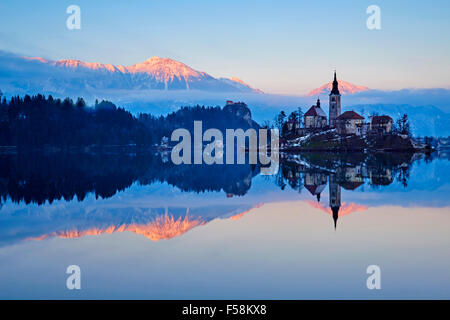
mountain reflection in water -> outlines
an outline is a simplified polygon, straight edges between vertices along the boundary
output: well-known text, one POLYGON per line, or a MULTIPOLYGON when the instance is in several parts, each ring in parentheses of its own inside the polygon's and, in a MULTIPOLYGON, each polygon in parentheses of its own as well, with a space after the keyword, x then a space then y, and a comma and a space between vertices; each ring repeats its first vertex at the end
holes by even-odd
MULTIPOLYGON (((55 154, 33 153, 33 154, 0 155, 0 187, 1 205, 8 204, 8 208, 0 208, 0 246, 25 240, 40 240, 53 237, 70 238, 130 231, 155 241, 177 237, 196 227, 201 226, 217 218, 237 220, 249 211, 265 203, 278 200, 262 195, 243 201, 226 201, 240 195, 244 200, 252 185, 252 181, 260 171, 257 165, 173 165, 167 158, 167 154, 91 154, 75 153, 55 154), (149 195, 137 193, 137 199, 150 197, 153 201, 129 205, 121 201, 111 204, 105 200, 120 196, 126 190, 163 185, 170 186, 166 195, 159 195, 160 188, 152 189, 149 195), (207 199, 218 193, 227 196, 219 202, 207 199), (86 202, 86 208, 72 208, 74 203, 86 202), (193 194, 194 198, 186 200, 182 194, 193 194), (173 190, 179 190, 178 194, 173 194, 173 190)), ((306 153, 302 154, 283 154, 278 175, 263 177, 273 189, 306 191, 312 195, 306 201, 313 207, 330 214, 336 229, 339 217, 350 213, 367 210, 368 205, 344 201, 342 190, 351 191, 366 187, 372 190, 378 190, 395 183, 403 188, 408 188, 411 167, 416 162, 431 164, 439 155, 427 156, 409 153, 349 154, 342 155, 329 153, 306 153)))

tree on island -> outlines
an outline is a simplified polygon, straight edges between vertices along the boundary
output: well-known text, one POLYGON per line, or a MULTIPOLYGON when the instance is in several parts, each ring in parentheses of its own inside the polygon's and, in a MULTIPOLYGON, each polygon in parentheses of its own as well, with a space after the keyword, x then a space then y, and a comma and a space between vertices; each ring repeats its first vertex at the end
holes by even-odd
POLYGON ((400 118, 398 118, 394 127, 394 131, 400 134, 411 136, 411 130, 409 120, 407 114, 403 114, 400 118))
POLYGON ((304 112, 303 112, 301 107, 298 107, 296 113, 297 113, 297 117, 299 124, 300 127, 303 127, 303 124, 304 112))
POLYGON ((270 123, 272 122, 268 120, 264 120, 262 125, 261 128, 266 129, 272 129, 273 127, 274 126, 270 123))
POLYGON ((275 123, 275 127, 279 129, 280 133, 281 131, 283 126, 286 118, 286 115, 284 111, 282 111, 275 117, 274 121, 275 123))
POLYGON ((298 120, 298 115, 296 111, 292 112, 291 113, 289 116, 289 121, 297 122, 298 120))

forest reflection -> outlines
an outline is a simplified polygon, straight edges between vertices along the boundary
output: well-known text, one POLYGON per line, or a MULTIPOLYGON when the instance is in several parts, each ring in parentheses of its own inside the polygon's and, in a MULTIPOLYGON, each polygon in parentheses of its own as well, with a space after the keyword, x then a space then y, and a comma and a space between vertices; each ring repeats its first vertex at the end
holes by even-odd
MULTIPOLYGON (((167 153, 147 153, 139 154, 121 153, 36 153, 0 155, 0 195, 2 204, 8 199, 15 203, 36 203, 40 205, 63 199, 67 201, 75 199, 82 202, 90 192, 101 198, 108 198, 128 188, 135 182, 143 186, 159 182, 164 182, 185 192, 224 192, 228 197, 245 195, 251 187, 252 180, 259 172, 258 165, 174 165, 169 159, 167 153)), ((425 156, 411 153, 350 154, 312 153, 304 154, 284 154, 281 158, 280 169, 277 175, 267 177, 282 189, 287 186, 300 191, 304 188, 319 199, 328 182, 329 186, 338 186, 348 190, 355 190, 367 181, 370 188, 377 188, 388 185, 396 181, 407 187, 412 163, 425 156)))

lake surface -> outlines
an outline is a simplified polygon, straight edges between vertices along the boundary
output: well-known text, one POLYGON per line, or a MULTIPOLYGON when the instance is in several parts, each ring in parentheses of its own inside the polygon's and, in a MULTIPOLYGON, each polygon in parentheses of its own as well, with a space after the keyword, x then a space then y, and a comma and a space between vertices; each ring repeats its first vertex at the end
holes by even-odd
POLYGON ((283 155, 278 174, 273 176, 261 176, 257 165, 206 165, 174 166, 168 154, 26 154, 0 155, 0 299, 268 299, 413 299, 450 298, 450 154, 442 152, 430 156, 406 154, 319 154, 283 155), (68 290, 66 269, 70 264, 81 267, 81 290, 68 290), (368 265, 378 265, 381 271, 381 290, 369 290, 366 285, 368 265))

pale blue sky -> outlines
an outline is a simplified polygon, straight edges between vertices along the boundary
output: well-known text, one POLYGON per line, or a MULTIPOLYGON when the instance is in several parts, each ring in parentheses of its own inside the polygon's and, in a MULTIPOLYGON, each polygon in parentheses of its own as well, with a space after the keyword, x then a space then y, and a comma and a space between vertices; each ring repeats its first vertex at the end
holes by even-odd
POLYGON ((184 62, 195 69, 207 72, 216 77, 239 77, 253 86, 271 93, 302 94, 331 80, 333 67, 337 68, 339 77, 353 83, 381 89, 398 89, 408 87, 450 87, 450 18, 450 2, 446 0, 426 1, 399 0, 395 1, 363 0, 320 1, 254 0, 200 0, 196 1, 170 0, 107 0, 33 1, 1 0, 0 5, 0 49, 31 56, 40 56, 51 59, 75 58, 86 61, 130 65, 154 56, 168 57, 184 62), (366 9, 371 3, 381 7, 382 30, 372 32, 366 28, 366 9), (81 7, 81 30, 67 30, 66 25, 66 8, 73 3, 81 7))

